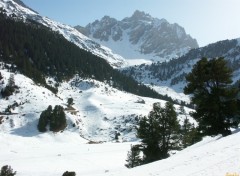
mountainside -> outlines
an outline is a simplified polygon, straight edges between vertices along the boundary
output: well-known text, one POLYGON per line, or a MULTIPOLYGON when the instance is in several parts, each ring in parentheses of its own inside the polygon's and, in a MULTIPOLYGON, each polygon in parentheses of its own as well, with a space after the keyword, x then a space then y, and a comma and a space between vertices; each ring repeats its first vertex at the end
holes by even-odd
POLYGON ((72 27, 69 26, 52 20, 46 17, 42 17, 36 12, 32 10, 26 6, 19 0, 1 0, 0 3, 0 9, 3 9, 5 13, 9 16, 16 17, 23 20, 24 21, 28 19, 28 20, 32 20, 42 24, 47 27, 59 33, 65 37, 66 39, 75 44, 79 47, 107 60, 113 67, 121 67, 127 64, 124 59, 124 58, 119 55, 112 53, 111 49, 110 49, 95 42, 82 34, 78 31, 72 27))
MULTIPOLYGON (((148 14, 139 11, 135 11, 131 17, 124 18, 123 20, 119 21, 113 18, 106 16, 101 19, 89 24, 85 27, 78 26, 74 27, 82 33, 96 41, 111 48, 113 51, 125 57, 131 64, 131 59, 138 59, 157 61, 162 61, 178 57, 184 54, 192 48, 197 48, 198 46, 197 41, 185 32, 184 28, 175 23, 176 24, 170 24, 167 20, 154 18, 148 14)), ((136 64, 140 63, 134 62, 136 64)))
MULTIPOLYGON (((149 96, 155 98, 165 98, 144 85, 138 83, 132 78, 122 74, 118 70, 114 69, 103 59, 85 50, 81 49, 74 44, 68 41, 61 35, 50 30, 41 24, 31 20, 25 20, 25 22, 17 20, 13 20, 5 15, 0 13, 0 24, 3 28, 0 28, 0 59, 11 66, 4 64, 6 69, 7 68, 13 72, 18 71, 31 78, 35 81, 50 88, 46 83, 45 78, 46 76, 54 78, 57 82, 70 79, 77 74, 83 78, 92 78, 105 83, 121 90, 144 96, 149 96)), ((57 83, 54 87, 55 91, 57 91, 57 83)))
MULTIPOLYGON (((63 131, 76 133, 87 139, 97 141, 115 141, 115 132, 121 133, 120 134, 121 141, 135 141, 136 139, 135 133, 136 131, 135 127, 139 116, 147 115, 152 108, 153 103, 158 102, 165 103, 165 101, 156 99, 142 97, 117 90, 102 82, 91 79, 82 78, 76 75, 76 76, 68 81, 65 81, 59 84, 57 93, 55 94, 44 87, 35 83, 30 79, 21 74, 16 73, 14 74, 2 68, 3 64, 0 62, 0 71, 3 78, 0 82, 0 90, 3 90, 7 86, 10 74, 13 74, 16 87, 17 85, 16 91, 10 96, 5 98, 0 95, 0 133, 4 132, 19 136, 32 137, 42 134, 37 129, 38 120, 42 111, 46 109, 50 104, 51 106, 60 105, 67 109, 67 102, 68 98, 73 98, 73 110, 65 110, 67 117, 67 128, 63 131)), ((56 83, 52 78, 47 78, 48 84, 53 85, 56 83)), ((186 116, 179 113, 179 120, 183 120, 186 116)), ((188 115, 191 109, 185 108, 188 115)), ((179 105, 175 105, 178 112, 179 112, 179 105)))
MULTIPOLYGON (((162 96, 144 85, 140 84, 130 77, 123 75, 119 71, 114 69, 103 59, 91 53, 76 46, 75 44, 68 41, 60 34, 51 30, 42 24, 28 18, 24 19, 24 23, 17 15, 9 15, 7 16, 3 13, 9 13, 3 9, 0 15, 0 39, 0 72, 3 76, 3 80, 0 85, 1 95, 0 99, 1 103, 0 112, 3 116, 2 121, 7 122, 9 113, 13 117, 7 125, 10 125, 10 130, 16 131, 18 135, 24 131, 29 135, 35 135, 37 131, 36 124, 41 113, 49 105, 53 106, 58 104, 65 105, 67 98, 73 97, 78 111, 82 117, 74 116, 75 120, 70 120, 70 124, 85 123, 78 128, 84 131, 79 133, 88 138, 99 138, 102 140, 110 140, 108 136, 114 136, 114 132, 118 131, 126 135, 134 131, 133 127, 136 123, 138 115, 147 114, 141 110, 146 108, 149 110, 154 101, 164 101, 155 99, 150 100, 149 105, 144 98, 140 96, 146 96, 154 98, 160 98, 171 101, 167 96, 162 96), (11 92, 7 89, 10 72, 16 79, 17 90, 11 92), (139 97, 125 92, 128 92, 140 95, 139 97), (17 115, 12 114, 12 109, 17 115), (20 117, 20 121, 14 121, 20 117)), ((5 131, 5 125, 1 126, 5 131)))
MULTIPOLYGON (((153 103, 159 102, 162 106, 167 102, 158 98, 170 99, 159 94, 143 84, 151 84, 159 87, 163 85, 173 85, 181 91, 184 81, 178 81, 184 73, 190 71, 191 67, 201 56, 214 57, 221 55, 227 58, 230 66, 234 69, 234 81, 240 80, 240 40, 223 41, 206 47, 192 50, 178 59, 163 63, 159 62, 151 65, 144 65, 117 70, 113 68, 124 66, 125 61, 115 57, 110 50, 92 41, 72 28, 42 17, 24 5, 18 0, 0 0, 0 29, 0 163, 0 167, 7 165, 11 166, 18 176, 60 176, 66 171, 73 171, 78 176, 84 175, 93 176, 124 176, 163 176, 170 175, 189 176, 208 176, 238 174, 239 170, 240 157, 239 128, 227 137, 206 137, 200 142, 181 151, 170 150, 171 157, 160 161, 130 169, 125 168, 127 153, 133 145, 139 144, 139 140, 136 136, 136 129, 140 118, 148 114, 153 108, 153 103), (46 132, 39 132, 38 124, 43 112, 49 105, 53 107, 57 105, 63 107, 63 112, 51 112, 54 118, 47 117, 46 132), (61 131, 51 131, 51 122, 58 123, 63 114, 66 124, 61 131), (120 71, 135 78, 138 82, 129 76, 123 75, 120 71), (70 98, 73 102, 68 104, 70 98), (174 82, 172 76, 176 77, 174 82)), ((184 121, 188 119, 191 126, 197 126, 196 121, 189 116, 193 110, 189 108, 174 104, 179 122, 182 130, 186 127, 184 121)), ((171 94, 168 90, 164 90, 170 96, 181 100, 188 99, 188 95, 183 98, 179 93, 171 94)), ((151 137, 155 131, 150 129, 145 132, 151 137)))
POLYGON ((211 58, 220 57, 224 57, 227 61, 229 66, 233 71, 233 84, 236 84, 240 78, 240 39, 234 39, 232 40, 226 40, 217 42, 201 48, 193 49, 187 53, 183 56, 168 62, 159 63, 161 62, 150 64, 152 65, 143 64, 139 66, 130 67, 123 70, 123 74, 124 73, 131 76, 140 82, 150 85, 157 91, 160 92, 166 89, 170 90, 173 89, 179 93, 183 92, 183 89, 186 84, 185 79, 186 74, 190 72, 193 66, 197 61, 203 57, 211 58))

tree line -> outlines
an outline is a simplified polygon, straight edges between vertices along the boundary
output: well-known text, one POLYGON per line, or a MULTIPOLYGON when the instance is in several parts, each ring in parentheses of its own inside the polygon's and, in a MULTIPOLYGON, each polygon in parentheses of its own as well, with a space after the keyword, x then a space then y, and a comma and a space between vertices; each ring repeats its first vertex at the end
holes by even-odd
POLYGON ((117 70, 113 69, 107 62, 107 61, 85 50, 81 49, 74 44, 66 40, 61 34, 57 33, 37 22, 29 19, 25 22, 7 17, 4 13, 0 13, 0 60, 11 65, 4 65, 12 72, 18 71, 22 73, 35 81, 35 82, 40 83, 56 93, 58 91, 46 84, 45 79, 46 76, 51 76, 58 82, 72 78, 76 73, 83 78, 93 78, 100 81, 104 81, 110 84, 114 87, 118 89, 142 96, 162 99, 166 98, 171 101, 170 97, 162 96, 152 89, 142 84, 140 84, 132 78, 121 73, 117 70))

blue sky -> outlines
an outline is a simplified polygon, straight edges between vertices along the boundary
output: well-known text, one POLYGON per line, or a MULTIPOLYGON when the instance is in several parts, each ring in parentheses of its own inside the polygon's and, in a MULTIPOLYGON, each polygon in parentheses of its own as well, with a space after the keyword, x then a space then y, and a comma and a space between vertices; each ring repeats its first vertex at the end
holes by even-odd
POLYGON ((171 23, 177 23, 185 28, 186 32, 196 39, 201 47, 220 40, 231 39, 240 37, 240 0, 21 0, 27 5, 41 14, 57 21, 74 26, 76 25, 80 25, 84 26, 93 21, 101 18, 106 15, 110 16, 119 20, 121 20, 125 17, 131 16, 135 10, 140 10, 160 19, 164 18, 171 23))

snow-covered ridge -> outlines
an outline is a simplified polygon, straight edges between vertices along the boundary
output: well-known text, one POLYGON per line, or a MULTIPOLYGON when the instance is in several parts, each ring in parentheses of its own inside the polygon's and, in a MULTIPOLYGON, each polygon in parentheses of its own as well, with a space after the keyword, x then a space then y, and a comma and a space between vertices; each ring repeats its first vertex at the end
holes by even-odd
POLYGON ((181 56, 186 53, 192 48, 197 48, 198 46, 197 41, 190 36, 191 35, 186 34, 185 29, 177 24, 170 24, 167 20, 154 18, 148 14, 141 12, 137 10, 131 17, 127 17, 120 21, 117 20, 108 16, 104 16, 101 20, 97 20, 89 24, 85 27, 78 26, 74 27, 95 41, 109 47, 115 52, 121 55, 129 61, 134 60, 137 65, 144 63, 143 60, 145 60, 149 62, 164 61, 181 56), (138 64, 137 60, 141 60, 138 64))
POLYGON ((18 18, 22 18, 23 20, 30 19, 34 20, 48 27, 53 30, 58 32, 63 35, 66 39, 72 42, 81 48, 91 52, 94 54, 107 60, 113 67, 118 68, 126 65, 127 64, 123 57, 119 55, 112 52, 112 50, 97 43, 88 38, 72 27, 52 20, 46 17, 42 17, 37 13, 27 8, 20 5, 14 1, 12 0, 1 0, 0 3, 0 8, 3 8, 6 12, 7 15, 10 15, 15 14, 18 18))
POLYGON ((211 58, 224 57, 227 62, 229 67, 233 70, 233 75, 232 77, 234 85, 240 78, 240 38, 236 39, 219 41, 200 48, 194 49, 189 52, 183 56, 177 59, 170 61, 166 63, 154 63, 150 65, 145 64, 145 65, 136 66, 127 68, 125 70, 127 74, 132 76, 136 80, 150 86, 162 94, 166 94, 171 93, 168 95, 173 95, 172 91, 174 90, 178 93, 171 98, 175 99, 182 100, 189 102, 189 97, 183 94, 183 90, 186 85, 185 77, 192 69, 195 64, 203 57, 211 58))

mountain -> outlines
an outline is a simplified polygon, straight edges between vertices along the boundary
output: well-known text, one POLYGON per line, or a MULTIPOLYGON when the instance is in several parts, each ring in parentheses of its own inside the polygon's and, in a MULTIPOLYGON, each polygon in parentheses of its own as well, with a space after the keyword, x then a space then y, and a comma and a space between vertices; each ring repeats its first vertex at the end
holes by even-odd
MULTIPOLYGON (((61 175, 66 171, 74 171, 78 175, 116 175, 150 175, 154 176, 161 175, 187 175, 200 176, 221 175, 234 173, 239 165, 239 129, 229 136, 223 138, 219 136, 213 138, 207 137, 202 141, 182 151, 172 151, 170 158, 146 165, 137 167, 130 170, 124 167, 127 154, 131 146, 140 143, 136 137, 136 125, 140 117, 149 113, 153 103, 159 102, 163 105, 166 101, 134 95, 121 90, 127 89, 129 80, 136 92, 142 92, 139 88, 144 86, 114 70, 104 59, 93 54, 88 50, 81 49, 73 43, 66 40, 68 35, 62 35, 59 25, 55 31, 52 25, 44 25, 42 20, 35 20, 31 10, 15 3, 19 1, 0 0, 1 10, 9 16, 0 13, 0 92, 7 86, 10 79, 14 80, 14 92, 7 97, 0 96, 0 138, 1 144, 0 157, 0 167, 7 165, 11 166, 18 176, 44 176, 49 175, 54 176, 61 175), (41 133, 36 129, 40 115, 49 105, 60 105, 64 107, 67 121, 66 129, 60 132, 49 132, 41 133), (73 98, 73 104, 70 109, 67 105, 69 98, 73 98), (24 14, 19 16, 18 12, 24 12, 24 14), (49 87, 55 88, 59 91, 54 91, 49 87), (114 83, 118 89, 114 88, 114 83)), ((215 46, 206 49, 204 53, 229 53, 238 69, 239 50, 239 40, 223 42, 216 46, 220 51, 214 51, 215 46)), ((183 107, 187 114, 180 114, 180 105, 175 106, 181 125, 184 119, 189 118, 193 124, 197 124, 189 115, 193 109, 183 107)), ((194 51, 185 58, 181 57, 183 61, 196 55, 194 51)))
POLYGON ((73 77, 77 74, 83 78, 92 78, 96 80, 104 82, 120 90, 125 91, 144 96, 156 98, 164 98, 166 101, 168 97, 159 95, 159 94, 144 85, 140 84, 132 78, 123 74, 117 70, 112 68, 104 59, 92 54, 92 53, 82 49, 67 40, 60 34, 52 31, 48 28, 37 22, 27 19, 23 22, 20 20, 12 19, 3 14, 0 14, 0 25, 3 26, 0 30, 0 47, 1 45, 0 54, 0 60, 6 63, 3 68, 7 68, 13 72, 20 72, 37 82, 50 88, 55 92, 57 91, 57 84, 53 89, 47 85, 45 79, 47 77, 51 77, 55 79, 55 81, 60 82, 71 79, 73 77))
MULTIPOLYGON (((198 42, 185 32, 184 28, 175 23, 176 24, 170 24, 167 20, 163 19, 154 18, 147 14, 143 12, 137 10, 131 17, 124 18, 123 20, 119 21, 115 19, 108 16, 104 16, 101 20, 97 20, 89 24, 85 27, 78 26, 74 27, 82 33, 94 40, 110 48, 115 52, 121 55, 127 59, 131 64, 131 59, 140 59, 144 60, 161 61, 167 60, 178 57, 186 53, 192 48, 198 48, 198 42)), ((135 62, 133 63, 140 64, 135 62)))
POLYGON ((123 74, 124 73, 131 76, 138 81, 152 86, 156 91, 160 92, 167 89, 167 90, 171 91, 173 90, 179 93, 183 92, 183 89, 186 84, 185 79, 186 74, 190 72, 194 64, 198 61, 203 57, 212 58, 220 57, 224 57, 227 62, 229 67, 233 70, 233 84, 237 84, 240 79, 240 39, 235 39, 231 40, 226 40, 207 45, 207 46, 190 50, 189 52, 182 56, 177 59, 174 59, 168 62, 159 63, 161 62, 150 64, 152 65, 143 64, 139 66, 130 67, 123 70, 123 74))
MULTIPOLYGON (((120 131, 126 136, 131 133, 134 125, 136 124, 137 116, 147 112, 142 113, 145 108, 149 109, 155 101, 164 101, 158 99, 163 99, 171 101, 169 97, 161 95, 146 86, 135 81, 134 79, 123 74, 118 70, 111 67, 106 60, 95 55, 90 52, 80 48, 73 43, 68 41, 64 36, 39 22, 21 15, 13 14, 9 14, 7 10, 2 9, 0 15, 0 54, 0 72, 3 77, 0 83, 0 88, 1 92, 0 97, 0 112, 2 116, 0 121, 5 123, 1 127, 5 130, 5 124, 10 125, 10 131, 16 131, 16 134, 27 133, 22 135, 32 135, 37 133, 36 124, 41 113, 49 105, 53 106, 59 104, 66 107, 67 98, 74 97, 77 111, 81 117, 80 119, 77 115, 69 117, 77 119, 69 121, 68 125, 79 123, 85 120, 84 127, 91 126, 81 133, 85 138, 93 139, 99 137, 103 140, 110 140, 116 131, 120 131), (16 91, 10 92, 5 98, 4 90, 5 92, 11 74, 16 78, 16 91), (13 118, 9 124, 8 121, 9 109, 18 115, 11 114, 13 118), (148 106, 143 96, 153 97, 148 106), (130 128, 125 129, 126 125, 130 128), (18 117, 22 118, 16 121, 18 117), (139 96, 133 95, 138 94, 139 96)), ((78 127, 83 130, 83 126, 78 127)), ((6 3, 4 7, 9 5, 6 3)), ((12 5, 15 2, 11 1, 12 5)))
POLYGON ((27 7, 21 0, 1 0, 0 3, 0 9, 2 9, 10 16, 20 18, 23 20, 30 19, 37 22, 42 24, 47 27, 59 33, 65 37, 66 39, 75 44, 79 47, 107 60, 112 66, 116 68, 121 67, 127 64, 123 57, 119 55, 113 53, 110 49, 95 42, 82 34, 78 31, 72 27, 52 20, 46 17, 42 17, 36 12, 27 7))

